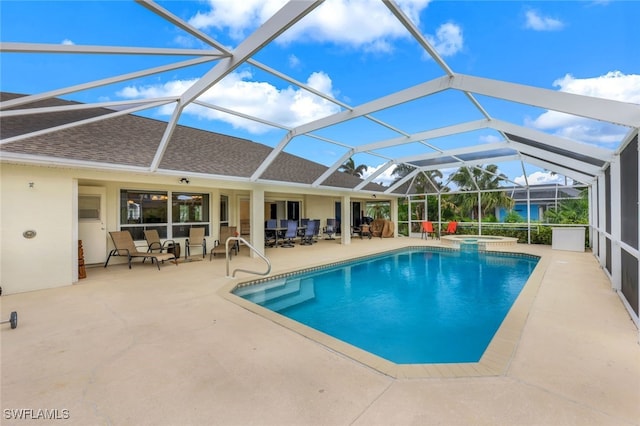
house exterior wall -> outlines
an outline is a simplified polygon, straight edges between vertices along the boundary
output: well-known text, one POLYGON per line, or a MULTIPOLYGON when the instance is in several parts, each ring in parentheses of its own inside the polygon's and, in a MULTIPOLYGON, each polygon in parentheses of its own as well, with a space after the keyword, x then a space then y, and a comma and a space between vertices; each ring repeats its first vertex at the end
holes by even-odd
MULTIPOLYGON (((530 217, 531 221, 538 221, 542 219, 540 215, 540 211, 543 210, 541 205, 534 203, 530 203, 530 217)), ((513 211, 519 214, 519 215, 525 222, 527 219, 527 209, 526 202, 523 204, 518 204, 514 205, 513 211)), ((497 218, 499 222, 503 222, 508 212, 506 209, 501 207, 502 208, 498 208, 498 213, 497 218)))
MULTIPOLYGON (((154 175, 115 171, 104 171, 3 163, 0 169, 0 283, 4 294, 16 293, 71 285, 78 281, 78 219, 77 204, 79 187, 99 187, 105 189, 105 236, 107 243, 104 255, 105 260, 113 246, 106 232, 120 230, 119 215, 120 189, 198 192, 210 194, 210 234, 207 238, 207 247, 213 247, 213 241, 219 238, 220 194, 229 196, 229 225, 238 227, 240 218, 240 199, 249 198, 253 187, 261 187, 267 199, 296 200, 302 202, 301 217, 307 217, 321 220, 321 226, 326 226, 326 219, 335 217, 335 203, 342 198, 336 191, 319 190, 315 193, 302 194, 299 188, 290 187, 264 186, 243 182, 230 182, 190 177, 189 185, 179 184, 180 176, 154 175), (34 238, 25 238, 22 233, 31 229, 37 233, 34 238)), ((109 260, 109 265, 126 262, 121 256, 109 260)), ((173 238, 184 247, 184 238, 173 238)))
POLYGON ((0 192, 0 277, 3 293, 7 294, 69 285, 77 280, 77 235, 76 216, 77 194, 75 181, 68 172, 50 168, 17 166, 4 163, 0 169, 1 184, 0 192), (23 233, 31 229, 37 234, 32 238, 24 238, 23 233))

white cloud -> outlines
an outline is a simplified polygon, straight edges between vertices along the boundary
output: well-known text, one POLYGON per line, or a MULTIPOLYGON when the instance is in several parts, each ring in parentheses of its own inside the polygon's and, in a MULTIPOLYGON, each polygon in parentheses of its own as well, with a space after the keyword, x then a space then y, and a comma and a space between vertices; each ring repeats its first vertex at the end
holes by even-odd
MULTIPOLYGON (((372 182, 381 184, 387 186, 389 186, 396 180, 397 176, 393 176, 393 171, 395 170, 395 166, 394 166, 387 169, 372 182)), ((381 165, 377 167, 369 166, 367 170, 363 172, 363 179, 367 178, 373 174, 385 164, 381 164, 381 165)))
POLYGON ((462 29, 457 25, 453 23, 447 23, 440 26, 437 30, 435 36, 427 36, 427 39, 440 55, 445 56, 452 56, 461 50, 463 46, 463 38, 462 29))
POLYGON ((538 11, 534 10, 528 10, 525 15, 526 17, 525 28, 531 29, 537 31, 553 31, 560 30, 564 27, 564 23, 560 20, 540 15, 538 11))
MULTIPOLYGON (((557 184, 565 185, 565 177, 561 175, 554 175, 549 171, 537 171, 527 176, 527 178, 529 185, 557 184)), ((518 184, 522 185, 526 185, 526 181, 523 174, 520 176, 515 178, 514 181, 518 184)), ((569 178, 567 178, 567 184, 571 185, 574 182, 569 178)))
POLYGON ((301 66, 301 62, 299 58, 296 55, 292 54, 288 56, 288 63, 290 68, 295 69, 299 68, 301 66))
POLYGON ((64 39, 61 43, 63 45, 73 45, 75 44, 72 40, 68 39, 64 39))
POLYGON ((504 139, 497 136, 498 135, 492 134, 488 134, 490 135, 482 135, 479 137, 479 141, 483 143, 494 143, 503 141, 504 139))
MULTIPOLYGON (((277 43, 285 43, 310 41, 334 43, 341 46, 356 47, 367 51, 391 52, 393 39, 409 38, 409 34, 393 16, 383 2, 376 0, 327 0, 279 37, 277 43)), ((217 0, 208 0, 209 10, 198 13, 188 21, 197 28, 202 29, 214 28, 220 30, 228 30, 232 38, 239 41, 250 31, 256 28, 273 15, 285 2, 281 0, 245 0, 241 1, 217 0)), ((459 26, 449 23, 439 26, 435 36, 427 36, 442 55, 447 56, 453 55, 461 49, 463 41, 462 32, 459 26)), ((415 25, 419 26, 421 12, 427 7, 431 0, 399 0, 398 5, 415 25)))
POLYGON ((231 37, 238 40, 244 37, 246 31, 254 29, 261 25, 286 3, 286 0, 244 0, 240 1, 218 0, 208 0, 207 2, 209 9, 203 12, 199 12, 189 20, 189 23, 199 29, 203 29, 214 28, 220 30, 228 30, 231 37))
MULTIPOLYGON (((248 81, 252 78, 251 72, 245 71, 232 73, 199 97, 201 101, 273 122, 292 127, 338 112, 340 108, 334 104, 307 92, 290 86, 280 89, 267 82, 248 81)), ((129 86, 118 92, 118 96, 129 99, 141 99, 172 96, 179 96, 198 80, 191 80, 176 80, 162 84, 142 86, 129 86)), ((223 121, 254 134, 267 132, 272 127, 197 105, 189 105, 183 112, 202 119, 223 121)), ((324 72, 311 73, 307 81, 308 85, 331 96, 333 91, 331 79, 324 72)), ((160 114, 169 115, 173 112, 174 105, 160 108, 160 114)))
MULTIPOLYGON (((557 135, 578 141, 605 144, 618 143, 626 133, 627 129, 610 124, 587 119, 555 111, 546 111, 535 119, 528 120, 526 124, 544 130, 551 130, 557 135)), ((640 75, 634 74, 626 75, 618 71, 613 71, 601 76, 590 78, 578 79, 569 74, 555 81, 553 85, 563 92, 602 98, 637 104, 640 104, 640 75)))

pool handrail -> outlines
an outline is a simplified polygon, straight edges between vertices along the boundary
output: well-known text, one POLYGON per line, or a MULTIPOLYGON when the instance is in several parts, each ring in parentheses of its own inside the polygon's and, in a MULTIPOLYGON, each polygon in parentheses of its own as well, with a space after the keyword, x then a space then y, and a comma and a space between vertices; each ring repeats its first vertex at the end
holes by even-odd
POLYGON ((271 263, 268 258, 263 255, 258 251, 247 241, 243 237, 229 236, 225 242, 225 253, 227 253, 226 260, 226 278, 234 278, 237 271, 266 276, 271 272, 271 263), (228 255, 229 251, 229 241, 238 241, 243 243, 247 246, 255 253, 267 263, 267 269, 265 273, 238 268, 234 270, 231 276, 229 274, 229 266, 230 256, 228 255))

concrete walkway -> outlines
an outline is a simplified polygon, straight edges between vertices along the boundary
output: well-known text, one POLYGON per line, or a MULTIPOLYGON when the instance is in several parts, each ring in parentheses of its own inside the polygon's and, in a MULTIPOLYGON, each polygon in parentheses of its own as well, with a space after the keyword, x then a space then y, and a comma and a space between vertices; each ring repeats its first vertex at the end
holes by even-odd
MULTIPOLYGON (((548 265, 505 373, 491 377, 394 379, 229 301, 217 294, 222 287, 229 286, 223 258, 162 266, 161 272, 149 264, 135 264, 130 271, 125 265, 88 268, 87 277, 75 286, 0 297, 3 320, 14 310, 19 312, 19 326, 13 330, 5 323, 1 331, 1 401, 3 425, 52 424, 95 425, 611 425, 640 425, 640 349, 637 329, 592 254, 557 251, 537 246, 517 246, 514 250, 543 255, 548 265), (41 420, 48 415, 67 420, 41 420), (20 415, 41 419, 15 420, 20 415)), ((336 241, 321 241, 311 247, 267 249, 275 273, 408 245, 433 244, 415 238, 374 239, 343 246, 336 241)), ((248 257, 246 249, 231 262, 234 267, 264 268, 260 261, 248 257)), ((238 273, 240 281, 249 275, 238 273)))

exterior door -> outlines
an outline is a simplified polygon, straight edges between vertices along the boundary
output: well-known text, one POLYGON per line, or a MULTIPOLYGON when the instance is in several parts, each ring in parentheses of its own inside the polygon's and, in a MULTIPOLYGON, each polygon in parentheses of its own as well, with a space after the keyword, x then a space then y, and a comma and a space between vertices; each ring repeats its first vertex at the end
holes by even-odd
POLYGON ((104 263, 107 255, 107 235, 105 223, 105 207, 106 189, 102 187, 84 187, 80 186, 78 190, 78 234, 83 246, 84 258, 85 264, 89 264, 104 263))

